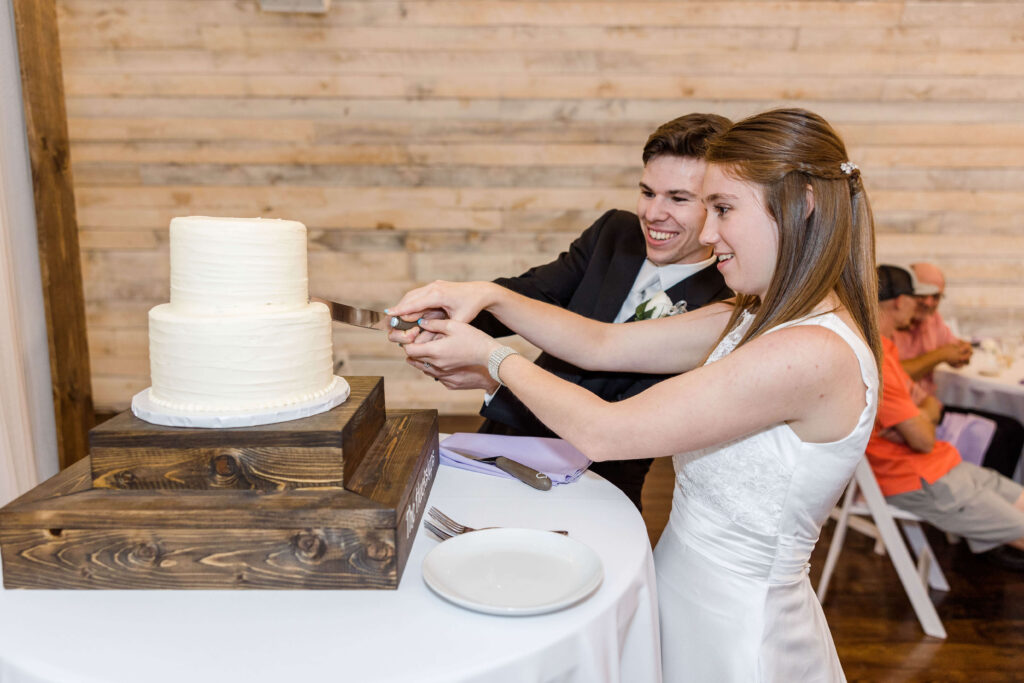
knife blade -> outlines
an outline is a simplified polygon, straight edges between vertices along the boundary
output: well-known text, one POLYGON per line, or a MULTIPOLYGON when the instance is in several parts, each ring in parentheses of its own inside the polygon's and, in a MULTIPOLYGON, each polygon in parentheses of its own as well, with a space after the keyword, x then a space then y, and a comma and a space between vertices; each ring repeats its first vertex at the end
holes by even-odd
POLYGON ((499 469, 509 474, 524 483, 539 490, 546 491, 552 489, 552 482, 546 474, 503 456, 484 457, 474 455, 463 450, 441 445, 445 449, 470 460, 487 464, 493 464, 499 469))
POLYGON ((406 330, 417 326, 416 322, 409 322, 395 316, 390 316, 383 312, 354 306, 317 297, 311 297, 311 301, 319 302, 325 304, 328 308, 332 319, 346 324, 383 331, 391 329, 406 330))

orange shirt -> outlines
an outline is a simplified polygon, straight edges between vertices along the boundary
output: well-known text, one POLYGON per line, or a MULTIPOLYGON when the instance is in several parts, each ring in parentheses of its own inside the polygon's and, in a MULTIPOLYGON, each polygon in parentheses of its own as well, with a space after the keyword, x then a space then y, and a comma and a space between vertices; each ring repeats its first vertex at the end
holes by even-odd
POLYGON ((904 444, 894 442, 880 436, 880 432, 916 416, 921 412, 912 399, 909 389, 913 381, 901 366, 897 347, 890 339, 883 337, 882 391, 873 432, 867 446, 866 454, 883 494, 889 496, 921 489, 921 478, 931 484, 946 474, 962 460, 955 447, 947 442, 936 441, 933 450, 928 453, 920 453, 904 444))

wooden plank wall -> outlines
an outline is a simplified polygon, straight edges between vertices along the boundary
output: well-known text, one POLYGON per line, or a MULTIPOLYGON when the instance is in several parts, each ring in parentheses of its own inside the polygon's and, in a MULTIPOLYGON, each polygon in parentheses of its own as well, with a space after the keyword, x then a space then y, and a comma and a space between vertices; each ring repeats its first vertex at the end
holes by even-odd
MULTIPOLYGON (((735 118, 778 105, 800 105, 816 110, 839 127, 864 175, 875 208, 882 260, 930 259, 944 266, 950 281, 947 309, 967 332, 990 333, 1024 323, 1024 49, 1024 2, 679 1, 493 0, 432 1, 334 0, 327 15, 262 14, 255 0, 58 0, 96 405, 124 409, 134 392, 148 385, 146 310, 168 299, 167 225, 172 216, 193 214, 285 217, 309 226, 311 286, 316 293, 379 306, 395 301, 408 287, 437 278, 491 278, 549 260, 606 208, 635 206, 640 147, 655 125, 688 111, 715 111, 735 118)), ((450 393, 404 366, 401 353, 369 333, 337 330, 337 351, 346 373, 385 375, 389 406, 438 406, 442 413, 476 412, 479 393, 450 393)))
POLYGON ((60 47, 56 37, 58 23, 54 0, 15 0, 12 4, 16 30, 27 142, 30 156, 35 222, 46 323, 58 460, 62 470, 88 454, 88 431, 94 426, 95 416, 91 392, 90 358, 86 348, 87 325, 83 293, 79 235, 75 215, 74 186, 69 159, 70 146, 64 94, 62 89, 60 47))

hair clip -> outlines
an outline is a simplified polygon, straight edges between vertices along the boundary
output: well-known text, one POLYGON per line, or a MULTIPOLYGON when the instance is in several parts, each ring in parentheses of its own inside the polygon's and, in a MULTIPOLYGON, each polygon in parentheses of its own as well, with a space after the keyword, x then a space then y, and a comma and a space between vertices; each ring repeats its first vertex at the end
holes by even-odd
POLYGON ((843 161, 840 165, 842 172, 847 175, 852 175, 854 172, 859 170, 859 167, 854 163, 850 161, 843 161))

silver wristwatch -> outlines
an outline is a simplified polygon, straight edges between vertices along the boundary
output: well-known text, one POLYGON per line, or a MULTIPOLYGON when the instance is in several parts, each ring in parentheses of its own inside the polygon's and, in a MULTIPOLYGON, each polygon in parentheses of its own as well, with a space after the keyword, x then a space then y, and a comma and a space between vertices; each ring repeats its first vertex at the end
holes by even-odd
POLYGON ((520 353, 509 346, 503 345, 492 351, 488 358, 487 365, 488 371, 493 380, 499 383, 499 385, 503 385, 498 373, 500 365, 508 356, 520 353))

